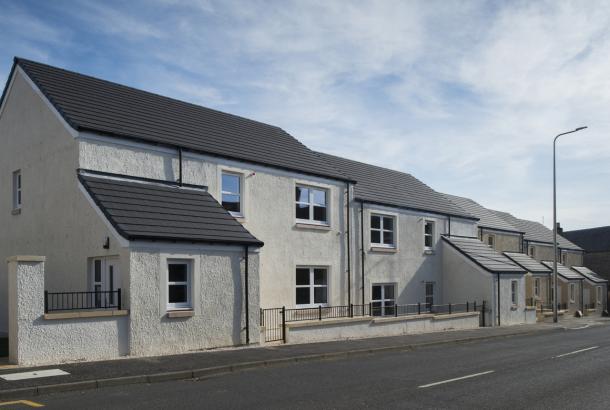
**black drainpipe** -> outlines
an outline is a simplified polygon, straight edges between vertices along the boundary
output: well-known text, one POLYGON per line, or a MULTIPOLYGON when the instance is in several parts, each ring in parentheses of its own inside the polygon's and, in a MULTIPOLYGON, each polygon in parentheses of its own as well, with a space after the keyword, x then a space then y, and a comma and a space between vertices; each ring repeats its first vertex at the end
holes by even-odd
POLYGON ((244 276, 245 290, 245 313, 246 317, 245 321, 246 331, 246 342, 247 346, 250 342, 249 325, 249 284, 248 280, 249 272, 249 248, 246 244, 245 249, 245 272, 244 276))
POLYGON ((498 318, 497 322, 499 327, 501 325, 501 321, 500 298, 500 275, 501 274, 497 273, 497 302, 498 318))
POLYGON ((451 237, 451 217, 452 216, 448 215, 448 236, 451 237))
POLYGON ((362 304, 365 305, 365 260, 364 262, 365 255, 364 232, 364 213, 363 202, 361 201, 361 238, 361 259, 362 281, 362 304))
POLYGON ((527 253, 525 252, 524 251, 524 234, 520 234, 520 241, 519 245, 520 249, 520 253, 527 253))
POLYGON ((179 165, 179 177, 178 181, 180 187, 181 186, 183 185, 183 180, 182 161, 182 153, 183 155, 182 148, 180 147, 178 147, 179 165))
POLYGON ((584 306, 584 279, 582 279, 580 280, 581 290, 581 311, 583 314, 583 316, 585 311, 584 306))
POLYGON ((346 232, 347 240, 347 281, 348 293, 347 291, 348 297, 348 306, 351 306, 351 254, 350 231, 350 185, 351 184, 347 183, 347 201, 346 199, 347 208, 346 212, 347 218, 346 232))

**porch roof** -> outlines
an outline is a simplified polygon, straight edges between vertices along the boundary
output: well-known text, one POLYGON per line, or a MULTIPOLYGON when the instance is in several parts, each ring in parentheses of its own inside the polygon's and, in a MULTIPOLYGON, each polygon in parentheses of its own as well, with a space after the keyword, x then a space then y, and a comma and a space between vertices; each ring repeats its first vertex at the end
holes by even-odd
POLYGON ((462 237, 451 237, 443 236, 442 238, 449 244, 476 264, 491 273, 522 274, 527 273, 524 269, 516 264, 506 256, 496 251, 492 248, 482 242, 478 238, 462 237))
POLYGON ((504 256, 505 255, 514 262, 526 270, 531 273, 543 273, 547 274, 552 272, 552 269, 541 263, 528 255, 523 253, 511 252, 504 252, 504 256))
POLYGON ((608 281, 596 273, 592 271, 588 268, 583 266, 572 266, 571 268, 576 271, 582 275, 587 279, 592 282, 597 283, 607 283, 608 281))
POLYGON ((156 182, 124 176, 118 177, 114 176, 91 174, 86 171, 80 171, 77 178, 104 215, 120 235, 129 240, 149 240, 196 243, 238 244, 263 247, 263 243, 253 236, 202 187, 182 187, 162 181, 156 182))
MULTIPOLYGON (((571 269, 565 266, 558 262, 557 265, 557 273, 565 279, 568 280, 583 280, 585 277, 578 272, 571 269)), ((553 269, 553 261, 543 261, 542 263, 549 267, 551 269, 553 269)))

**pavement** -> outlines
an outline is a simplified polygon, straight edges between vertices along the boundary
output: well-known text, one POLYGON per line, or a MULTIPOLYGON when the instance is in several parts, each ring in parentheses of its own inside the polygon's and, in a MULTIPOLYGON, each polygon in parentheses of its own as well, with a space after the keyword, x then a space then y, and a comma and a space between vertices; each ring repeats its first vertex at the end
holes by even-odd
MULTIPOLYGON (((42 406, 52 409, 120 409, 213 408, 292 409, 417 408, 494 408, 574 409, 579 408, 606 409, 610 400, 610 354, 610 328, 608 322, 580 322, 560 326, 537 325, 513 334, 499 332, 465 342, 421 345, 410 349, 380 351, 373 354, 349 356, 335 360, 318 360, 295 362, 291 365, 254 367, 203 379, 173 380, 157 383, 128 384, 100 389, 60 392, 43 395, 25 395, 12 401, 0 400, 0 409, 42 406)), ((453 336, 460 332, 453 332, 445 338, 456 340, 453 336)))
POLYGON ((109 361, 77 363, 31 368, 0 368, 0 377, 4 374, 49 369, 59 369, 69 374, 65 375, 15 381, 0 380, 0 401, 12 398, 30 398, 40 395, 64 391, 96 389, 162 382, 173 380, 202 379, 241 372, 250 369, 270 368, 333 359, 347 359, 378 354, 416 350, 437 346, 446 349, 448 344, 457 345, 537 335, 566 333, 566 329, 577 329, 601 327, 609 329, 610 320, 605 318, 563 320, 560 324, 541 324, 447 332, 382 338, 377 338, 309 344, 238 348, 158 357, 121 359, 109 361))

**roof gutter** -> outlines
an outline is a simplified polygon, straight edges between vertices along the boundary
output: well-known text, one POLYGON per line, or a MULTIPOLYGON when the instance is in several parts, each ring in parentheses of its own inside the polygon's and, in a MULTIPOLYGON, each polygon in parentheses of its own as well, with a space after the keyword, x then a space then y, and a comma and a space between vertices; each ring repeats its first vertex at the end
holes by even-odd
POLYGON ((378 201, 367 200, 362 198, 355 198, 356 201, 377 205, 393 208, 413 211, 426 213, 448 217, 454 217, 471 220, 477 221, 481 220, 478 217, 455 214, 447 213, 419 208, 406 206, 402 206, 394 204, 386 203, 378 201))

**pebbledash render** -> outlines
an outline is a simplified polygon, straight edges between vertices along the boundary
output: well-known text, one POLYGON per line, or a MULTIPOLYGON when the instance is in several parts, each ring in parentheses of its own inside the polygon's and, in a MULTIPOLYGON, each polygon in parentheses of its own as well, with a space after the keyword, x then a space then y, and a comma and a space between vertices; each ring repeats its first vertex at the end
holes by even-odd
MULTIPOLYGON (((145 356, 262 342, 260 308, 305 308, 358 305, 379 307, 378 316, 397 314, 392 306, 414 304, 427 306, 469 302, 487 302, 486 325, 524 324, 536 319, 526 301, 532 273, 504 251, 526 256, 528 231, 466 199, 441 195, 411 175, 309 150, 283 129, 27 60, 15 59, 0 105, 0 185, 7 188, 0 203, 0 258, 9 262, 0 266, 0 333, 9 334, 11 361, 21 364, 104 359, 127 355, 145 356)), ((307 328, 308 324, 292 325, 291 339, 301 341, 401 333, 402 325, 363 321, 340 328, 307 328)), ((475 323, 468 317, 448 317, 441 320, 423 316, 417 331, 438 330, 475 323)))

